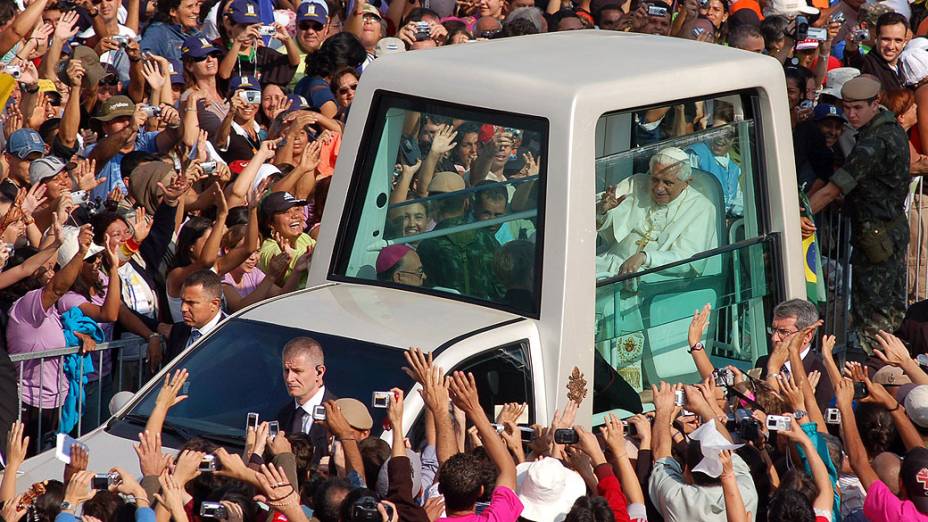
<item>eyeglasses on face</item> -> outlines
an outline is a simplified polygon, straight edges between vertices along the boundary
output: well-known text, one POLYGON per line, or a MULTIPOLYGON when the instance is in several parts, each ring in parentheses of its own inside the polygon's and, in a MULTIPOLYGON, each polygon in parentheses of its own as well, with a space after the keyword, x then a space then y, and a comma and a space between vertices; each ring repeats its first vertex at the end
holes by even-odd
POLYGON ((785 338, 799 332, 799 330, 789 330, 784 328, 780 328, 766 327, 767 334, 772 336, 775 334, 782 338, 785 338))

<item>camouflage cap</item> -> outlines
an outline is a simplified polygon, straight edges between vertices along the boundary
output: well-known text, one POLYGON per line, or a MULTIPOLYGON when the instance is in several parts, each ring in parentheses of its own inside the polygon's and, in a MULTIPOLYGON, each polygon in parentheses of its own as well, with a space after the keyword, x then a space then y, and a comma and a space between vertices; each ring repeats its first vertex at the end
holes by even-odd
POLYGON ((866 22, 871 27, 875 27, 880 16, 895 11, 888 5, 881 2, 875 3, 864 3, 859 9, 858 18, 860 22, 866 22))

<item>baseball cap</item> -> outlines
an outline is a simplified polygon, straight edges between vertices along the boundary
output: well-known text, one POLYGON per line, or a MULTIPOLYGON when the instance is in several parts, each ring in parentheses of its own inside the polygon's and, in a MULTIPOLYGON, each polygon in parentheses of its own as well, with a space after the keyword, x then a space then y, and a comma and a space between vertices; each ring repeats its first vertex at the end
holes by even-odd
POLYGON ((47 156, 31 162, 29 170, 30 184, 35 185, 39 183, 43 180, 55 176, 65 169, 66 165, 65 161, 55 156, 47 156))
POLYGON ((406 51, 405 44, 399 38, 393 37, 387 37, 379 40, 375 47, 374 54, 376 58, 391 54, 401 53, 406 51))
MULTIPOLYGON (((79 250, 78 239, 80 228, 72 226, 64 226, 62 229, 62 238, 61 245, 58 250, 57 261, 59 266, 63 266, 72 260, 79 250)), ((103 251, 105 247, 92 243, 82 259, 88 259, 103 251)))
POLYGON ((26 159, 31 153, 45 153, 45 143, 39 134, 34 130, 26 128, 21 128, 11 134, 8 140, 6 148, 7 152, 22 160, 26 159))
POLYGON ((928 385, 918 385, 911 389, 905 397, 904 404, 906 412, 914 424, 923 428, 928 428, 928 385))
MULTIPOLYGON (((99 57, 93 49, 85 46, 78 46, 73 49, 70 59, 81 61, 86 73, 82 81, 82 86, 87 88, 98 85, 100 81, 106 74, 103 66, 100 61, 99 57)), ((58 75, 64 84, 69 85, 70 81, 67 77, 67 64, 71 60, 60 62, 58 69, 58 75)))
POLYGON ((204 58, 212 54, 223 54, 222 50, 214 45, 204 37, 200 36, 193 36, 185 39, 181 48, 184 58, 190 58, 197 59, 204 58))
POLYGON ((428 189, 428 193, 444 193, 460 191, 466 189, 463 177, 456 172, 444 171, 435 174, 429 184, 428 189))
POLYGON ((382 20, 382 16, 378 8, 371 4, 367 3, 362 9, 362 15, 373 15, 382 20))
POLYGON ((119 73, 115 66, 109 63, 102 63, 101 66, 103 69, 104 74, 100 79, 100 83, 108 81, 113 84, 118 83, 119 79, 119 73))
POLYGON ((183 73, 183 67, 182 63, 178 60, 172 58, 168 58, 168 61, 170 73, 170 80, 172 85, 181 84, 181 85, 185 84, 183 73))
POLYGON ((819 14, 819 9, 808 5, 805 0, 772 0, 767 6, 767 10, 771 14, 776 14, 789 16, 793 16, 797 14, 801 14, 814 15, 819 14))
POLYGON ((136 107, 134 102, 126 96, 121 95, 113 96, 102 103, 97 113, 93 118, 99 121, 107 122, 119 117, 130 116, 134 114, 136 107))
POLYGON ((832 96, 841 100, 841 89, 846 82, 856 77, 860 76, 861 72, 857 69, 852 67, 840 67, 828 71, 826 75, 825 87, 820 90, 820 94, 832 96))
POLYGON ((886 365, 875 372, 872 378, 873 382, 886 386, 899 386, 911 383, 911 379, 907 376, 901 368, 892 366, 886 365))
POLYGON ((258 24, 262 23, 260 18, 258 5, 250 0, 233 0, 230 5, 230 9, 229 18, 236 24, 247 25, 258 24))
POLYGON ((928 514, 928 450, 924 447, 915 447, 906 454, 902 462, 900 470, 900 477, 904 486, 908 498, 915 506, 920 513, 924 514, 928 514))
POLYGON ((844 117, 842 108, 838 107, 838 106, 826 103, 819 103, 815 108, 813 112, 813 119, 816 121, 820 121, 829 118, 836 118, 842 121, 846 121, 845 117, 844 117))
POLYGON ((266 197, 262 202, 261 207, 262 212, 266 215, 272 215, 286 211, 295 206, 305 206, 308 202, 304 199, 298 199, 288 192, 273 192, 266 197))
POLYGON ((874 99, 878 96, 882 88, 880 80, 873 75, 863 74, 846 82, 841 89, 842 99, 849 102, 874 99))
POLYGON ((244 90, 261 91, 261 86, 258 80, 254 76, 246 75, 244 76, 235 76, 230 79, 228 91, 232 93, 240 89, 244 90))
POLYGON ((307 1, 301 3, 298 7, 296 17, 297 25, 305 21, 313 21, 323 25, 326 25, 328 18, 328 10, 326 4, 313 1, 307 1))
POLYGON ((54 82, 48 79, 37 79, 37 84, 40 93, 58 93, 58 90, 54 82))
POLYGON ((412 251, 412 248, 405 244, 395 244, 383 248, 378 255, 376 262, 376 271, 380 274, 384 273, 396 266, 399 262, 408 252, 412 251))
POLYGON ((373 425, 373 420, 366 406, 361 402, 356 399, 350 398, 342 398, 335 401, 348 424, 354 428, 360 430, 370 430, 373 425))

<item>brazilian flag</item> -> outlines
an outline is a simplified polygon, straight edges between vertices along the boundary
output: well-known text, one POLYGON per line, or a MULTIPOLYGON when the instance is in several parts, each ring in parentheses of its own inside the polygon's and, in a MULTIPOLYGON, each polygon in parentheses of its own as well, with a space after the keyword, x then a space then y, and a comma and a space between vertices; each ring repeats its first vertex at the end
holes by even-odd
MULTIPOLYGON (((807 289, 807 297, 809 301, 816 303, 824 303, 827 299, 827 293, 826 282, 822 272, 821 257, 817 241, 817 234, 814 233, 802 241, 805 277, 807 289)), ((812 212, 810 202, 806 194, 801 190, 799 191, 802 216, 814 220, 814 216, 812 212)))

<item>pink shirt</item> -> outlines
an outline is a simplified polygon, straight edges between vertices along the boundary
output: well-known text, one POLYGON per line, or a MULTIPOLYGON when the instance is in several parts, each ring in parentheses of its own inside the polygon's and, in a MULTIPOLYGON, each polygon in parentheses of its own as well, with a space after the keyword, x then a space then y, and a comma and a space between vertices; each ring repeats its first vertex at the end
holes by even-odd
POLYGON ((513 522, 517 521, 523 509, 523 505, 516 494, 509 488, 502 486, 498 486, 493 491, 490 504, 480 515, 472 514, 450 517, 439 518, 438 522, 513 522))
POLYGON ((251 271, 243 274, 242 278, 240 283, 236 283, 230 272, 224 275, 222 282, 232 287, 238 292, 241 297, 245 297, 254 291, 257 287, 265 278, 265 273, 256 267, 251 271))
MULTIPOLYGON (((13 304, 10 310, 6 336, 9 354, 15 354, 36 352, 65 347, 65 342, 59 309, 54 305, 45 310, 41 300, 42 288, 27 293, 13 304)), ((69 388, 61 367, 60 358, 46 359, 41 365, 39 360, 22 362, 22 402, 35 407, 56 408, 63 404, 69 388)))
POLYGON ((919 511, 911 501, 904 501, 895 496, 882 481, 877 480, 868 488, 866 499, 864 503, 864 514, 870 522, 920 521, 928 521, 928 515, 919 511))
MULTIPOLYGON (((87 374, 89 381, 95 381, 99 378, 98 373, 100 369, 101 353, 102 355, 102 375, 106 376, 110 374, 112 369, 112 351, 105 350, 91 355, 95 371, 87 374)), ((69 291, 60 298, 56 307, 63 313, 74 307, 79 307, 89 301, 84 296, 76 292, 69 291)), ((111 341, 113 333, 113 323, 98 323, 104 334, 105 343, 111 341)), ((95 305, 102 306, 105 299, 105 294, 103 295, 95 295, 90 302, 95 305)))

